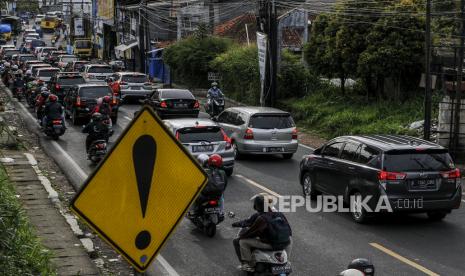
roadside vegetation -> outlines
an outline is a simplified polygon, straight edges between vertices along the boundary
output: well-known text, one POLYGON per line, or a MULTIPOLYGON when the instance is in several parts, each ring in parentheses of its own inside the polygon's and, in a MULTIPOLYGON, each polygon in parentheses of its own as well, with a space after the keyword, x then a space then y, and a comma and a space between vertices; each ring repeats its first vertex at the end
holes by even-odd
POLYGON ((27 220, 27 218, 23 211, 19 202, 15 195, 15 191, 6 174, 3 168, 0 168, 0 263, 0 275, 56 275, 50 261, 51 253, 46 249, 42 245, 36 236, 32 227, 27 220))
MULTIPOLYGON (((424 70, 424 48, 425 34, 424 1, 411 0, 362 2, 353 1, 340 1, 333 12, 319 15, 313 22, 309 42, 305 45, 303 55, 296 55, 286 51, 282 52, 278 80, 278 99, 279 107, 291 112, 300 125, 326 138, 349 134, 419 134, 408 129, 408 125, 423 118, 423 108, 424 91, 419 86, 421 74, 424 70), (361 11, 376 11, 376 14, 361 11), (333 85, 336 79, 339 85, 333 85)), ((220 85, 227 96, 243 103, 253 105, 259 105, 260 89, 257 49, 256 45, 239 45, 226 39, 209 36, 201 32, 168 48, 164 56, 166 62, 173 68, 178 79, 189 85, 197 84, 206 89, 208 84, 206 74, 209 71, 219 72, 222 77, 220 85)), ((449 18, 438 16, 433 19, 433 41, 447 41, 456 31, 456 27, 449 18)), ((433 6, 434 11, 443 12, 457 10, 457 4, 451 0, 446 0, 433 6)), ((441 96, 437 93, 433 106, 433 116, 437 116, 437 103, 441 96)))

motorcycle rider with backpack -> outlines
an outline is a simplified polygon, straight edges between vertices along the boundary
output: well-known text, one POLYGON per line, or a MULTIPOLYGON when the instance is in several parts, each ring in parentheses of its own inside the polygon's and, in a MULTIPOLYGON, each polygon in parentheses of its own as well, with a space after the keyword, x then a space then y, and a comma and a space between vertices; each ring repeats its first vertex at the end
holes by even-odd
POLYGON ((103 118, 101 113, 96 112, 92 114, 92 119, 90 123, 85 126, 82 130, 83 133, 87 133, 88 135, 86 139, 86 152, 89 152, 89 148, 94 141, 99 140, 104 140, 108 141, 110 135, 109 134, 109 129, 108 125, 103 122, 102 118, 103 118))
POLYGON ((207 94, 207 104, 208 110, 213 110, 214 108, 214 104, 213 100, 219 98, 224 98, 224 94, 222 93, 221 89, 218 88, 218 83, 213 81, 212 86, 208 91, 207 94))
POLYGON ((253 272, 255 267, 251 264, 252 258, 252 253, 253 249, 275 250, 285 250, 289 258, 290 257, 292 248, 292 230, 284 214, 275 210, 270 203, 271 196, 263 194, 258 194, 251 198, 253 202, 253 207, 257 212, 248 219, 233 223, 232 226, 237 227, 248 228, 240 233, 238 238, 234 239, 233 242, 237 255, 242 264, 237 269, 249 272, 253 272))

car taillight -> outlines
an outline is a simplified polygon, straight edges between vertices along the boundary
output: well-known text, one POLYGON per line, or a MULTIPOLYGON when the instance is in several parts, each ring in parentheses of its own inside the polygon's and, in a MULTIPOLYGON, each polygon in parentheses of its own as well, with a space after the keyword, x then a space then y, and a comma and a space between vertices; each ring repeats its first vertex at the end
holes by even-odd
POLYGON ((60 90, 61 88, 62 87, 58 84, 55 85, 56 90, 60 90))
POLYGON ((248 139, 249 140, 254 139, 254 137, 252 129, 248 128, 247 129, 245 132, 244 139, 248 139))
POLYGON ((177 131, 175 136, 178 141, 180 137, 179 131, 178 133, 177 131))
POLYGON ((167 108, 168 107, 166 102, 164 101, 163 101, 160 103, 160 107, 163 108, 167 108))
POLYGON ((457 179, 461 177, 461 173, 459 169, 457 167, 456 169, 449 171, 445 172, 441 172, 442 177, 448 179, 457 179))
POLYGON ((195 110, 196 109, 200 108, 200 104, 199 101, 196 100, 195 104, 194 105, 195 110))
POLYGON ((128 85, 128 83, 126 82, 121 82, 118 84, 123 85, 128 85))
POLYGON ((62 123, 62 121, 60 120, 54 120, 52 121, 53 125, 61 125, 62 123))
POLYGON ((75 105, 77 106, 81 106, 81 100, 79 96, 77 98, 76 96, 76 101, 75 105))
POLYGON ((209 203, 210 206, 217 206, 218 205, 218 201, 216 200, 210 200, 209 203))
POLYGON ((297 140, 298 138, 298 131, 296 127, 294 130, 293 128, 292 134, 292 138, 293 140, 297 140))
POLYGON ((98 149, 103 149, 107 146, 106 145, 105 143, 99 143, 101 144, 97 144, 96 147, 98 149))
POLYGON ((378 179, 381 180, 402 180, 406 178, 407 174, 403 173, 395 172, 379 171, 381 172, 378 172, 378 179))
POLYGON ((226 147, 224 148, 228 149, 231 149, 232 145, 231 144, 231 140, 228 136, 224 131, 225 130, 221 130, 222 134, 223 134, 223 138, 226 143, 226 147))

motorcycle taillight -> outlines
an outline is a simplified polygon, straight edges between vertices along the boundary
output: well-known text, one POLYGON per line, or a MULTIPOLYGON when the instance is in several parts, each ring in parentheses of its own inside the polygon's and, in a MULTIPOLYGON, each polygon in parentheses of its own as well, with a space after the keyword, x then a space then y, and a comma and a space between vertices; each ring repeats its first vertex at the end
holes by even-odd
POLYGON ((97 144, 96 147, 98 149, 103 149, 107 146, 106 145, 105 143, 99 143, 101 144, 97 144))
POLYGON ((62 121, 60 120, 54 120, 52 121, 53 125, 61 125, 62 123, 62 121))

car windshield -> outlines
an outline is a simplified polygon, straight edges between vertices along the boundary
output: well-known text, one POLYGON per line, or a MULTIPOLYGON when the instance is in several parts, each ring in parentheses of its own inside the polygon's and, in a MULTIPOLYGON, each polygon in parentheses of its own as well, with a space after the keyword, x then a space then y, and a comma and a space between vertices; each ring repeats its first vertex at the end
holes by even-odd
POLYGON ((113 73, 113 69, 112 71, 111 67, 106 67, 97 66, 89 68, 88 73, 113 73))
POLYGON ((124 75, 122 76, 122 80, 123 82, 134 83, 145 83, 147 81, 147 77, 144 75, 124 75))
POLYGON ((13 50, 7 49, 9 50, 5 50, 5 55, 10 56, 14 55, 15 54, 20 54, 20 51, 18 50, 13 50))
POLYGON ((61 60, 63 62, 71 62, 77 60, 77 57, 62 57, 61 60))
POLYGON ((77 72, 78 71, 85 66, 86 63, 76 63, 74 64, 74 68, 77 72))
POLYGON ((179 90, 164 90, 166 91, 161 91, 160 95, 162 99, 194 99, 193 95, 189 91, 179 90))
POLYGON ((75 43, 75 47, 78 48, 91 48, 91 45, 90 41, 76 41, 75 43))
POLYGON ((107 86, 100 86, 98 87, 84 87, 80 89, 80 94, 82 97, 91 98, 97 98, 102 97, 107 95, 111 95, 111 91, 109 87, 107 86))
POLYGON ((83 77, 81 76, 65 76, 58 78, 57 83, 61 85, 70 85, 81 84, 85 83, 85 81, 83 77))
POLYGON ((55 75, 59 70, 55 69, 51 70, 53 69, 48 70, 49 69, 45 70, 41 70, 38 72, 38 76, 41 77, 51 77, 55 75))
POLYGON ((46 45, 44 41, 38 40, 33 40, 32 42, 31 40, 31 45, 34 47, 42 47, 46 45))
POLYGON ((428 171, 446 171, 454 168, 453 162, 449 154, 444 152, 432 153, 425 152, 423 153, 420 152, 416 153, 401 153, 385 154, 384 156, 383 169, 387 171, 396 172, 428 171))
POLYGON ((18 59, 21 61, 33 60, 36 58, 33 56, 22 56, 18 59))
POLYGON ((221 128, 217 127, 194 127, 190 128, 186 128, 178 130, 178 138, 181 143, 187 143, 208 142, 214 142, 223 141, 224 139, 223 133, 221 132, 221 128))
POLYGON ((55 50, 57 49, 49 48, 43 48, 42 51, 42 55, 46 53, 50 53, 50 52, 55 50))
POLYGON ((249 127, 259 129, 282 129, 291 128, 295 126, 294 122, 290 114, 258 114, 250 117, 249 127))

